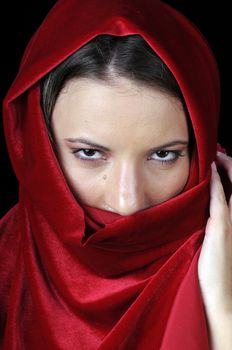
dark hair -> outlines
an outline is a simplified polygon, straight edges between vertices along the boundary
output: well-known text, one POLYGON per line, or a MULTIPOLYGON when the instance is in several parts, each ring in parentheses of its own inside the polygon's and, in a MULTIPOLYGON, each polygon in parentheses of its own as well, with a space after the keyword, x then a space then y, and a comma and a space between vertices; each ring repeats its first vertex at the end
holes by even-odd
MULTIPOLYGON (((110 35, 98 35, 70 56, 43 78, 41 85, 42 94, 41 99, 42 108, 50 137, 52 140, 51 119, 52 113, 57 97, 68 81, 74 78, 86 78, 112 83, 114 78, 121 77, 127 78, 137 84, 157 88, 181 100, 185 111, 187 111, 181 91, 177 82, 172 73, 169 69, 143 38, 139 35, 116 36, 110 35)), ((188 117, 189 131, 192 128, 188 117)))

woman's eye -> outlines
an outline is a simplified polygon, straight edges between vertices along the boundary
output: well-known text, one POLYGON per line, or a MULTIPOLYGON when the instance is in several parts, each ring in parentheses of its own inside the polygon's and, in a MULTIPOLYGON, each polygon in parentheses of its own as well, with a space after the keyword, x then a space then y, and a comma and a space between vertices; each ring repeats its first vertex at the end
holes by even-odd
MULTIPOLYGON (((96 161, 100 160, 105 159, 101 151, 94 149, 79 149, 77 150, 71 151, 76 155, 74 156, 78 158, 85 161, 96 161)), ((182 156, 180 151, 175 151, 161 150, 153 153, 149 158, 149 160, 153 160, 162 162, 163 163, 167 163, 174 162, 178 157, 182 156)))
POLYGON ((72 153, 76 154, 74 155, 80 159, 85 160, 98 160, 102 158, 102 153, 100 151, 93 149, 78 149, 80 150, 76 150, 72 153))
POLYGON ((161 150, 152 154, 150 158, 149 159, 155 160, 163 162, 170 162, 174 161, 179 157, 181 156, 181 152, 179 151, 175 151, 161 150))

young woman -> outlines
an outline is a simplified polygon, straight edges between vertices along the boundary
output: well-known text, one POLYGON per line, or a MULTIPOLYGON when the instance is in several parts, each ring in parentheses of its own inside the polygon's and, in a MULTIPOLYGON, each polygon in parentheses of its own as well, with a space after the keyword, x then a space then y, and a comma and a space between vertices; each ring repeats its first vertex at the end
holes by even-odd
POLYGON ((57 3, 32 39, 23 58, 19 73, 5 99, 4 108, 4 126, 10 157, 20 184, 19 202, 1 221, 0 255, 1 259, 0 286, 0 346, 4 349, 185 349, 231 349, 232 295, 232 207, 228 185, 225 195, 215 164, 226 172, 228 179, 232 181, 232 160, 221 152, 216 157, 219 108, 219 78, 213 55, 199 32, 184 17, 171 7, 158 1, 101 1, 101 9, 95 1, 62 0, 57 3))

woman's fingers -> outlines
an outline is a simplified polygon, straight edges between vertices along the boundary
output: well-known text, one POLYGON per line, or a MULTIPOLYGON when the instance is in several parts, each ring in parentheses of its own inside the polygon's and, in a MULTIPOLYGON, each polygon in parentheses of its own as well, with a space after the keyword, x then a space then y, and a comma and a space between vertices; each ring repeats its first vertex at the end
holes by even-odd
POLYGON ((231 305, 232 301, 232 225, 231 214, 226 199, 220 177, 217 171, 216 165, 212 163, 212 173, 210 187, 210 215, 206 227, 205 235, 199 260, 198 269, 200 284, 205 305, 207 305, 209 310, 218 310, 228 308, 227 305, 231 305))
POLYGON ((217 152, 217 162, 222 165, 223 165, 223 166, 227 171, 228 176, 232 182, 232 158, 221 152, 217 152))
POLYGON ((224 184, 224 188, 226 195, 230 212, 230 216, 232 221, 232 158, 221 152, 217 152, 217 157, 216 162, 220 169, 222 169, 223 173, 222 176, 222 180, 224 184))
POLYGON ((215 163, 213 163, 212 166, 212 172, 210 186, 210 217, 213 219, 220 219, 225 215, 228 208, 226 199, 222 183, 221 182, 220 177, 217 171, 217 169, 215 163))

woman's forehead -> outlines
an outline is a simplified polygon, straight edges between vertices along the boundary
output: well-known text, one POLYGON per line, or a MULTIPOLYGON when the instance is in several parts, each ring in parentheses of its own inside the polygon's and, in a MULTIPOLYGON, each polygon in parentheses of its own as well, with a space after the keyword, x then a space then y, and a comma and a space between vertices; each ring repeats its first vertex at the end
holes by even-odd
POLYGON ((181 103, 178 99, 163 93, 155 89, 142 87, 138 89, 129 83, 124 82, 119 88, 120 94, 117 86, 109 86, 92 82, 88 85, 85 81, 83 90, 78 83, 70 85, 57 101, 53 113, 52 122, 52 126, 55 132, 59 135, 66 138, 74 138, 86 135, 94 140, 101 141, 102 139, 111 144, 115 142, 124 144, 126 142, 134 143, 139 142, 145 143, 157 138, 157 142, 170 141, 174 138, 188 137, 186 117, 181 103))

